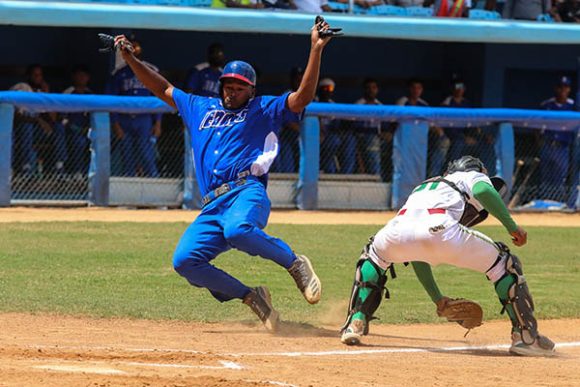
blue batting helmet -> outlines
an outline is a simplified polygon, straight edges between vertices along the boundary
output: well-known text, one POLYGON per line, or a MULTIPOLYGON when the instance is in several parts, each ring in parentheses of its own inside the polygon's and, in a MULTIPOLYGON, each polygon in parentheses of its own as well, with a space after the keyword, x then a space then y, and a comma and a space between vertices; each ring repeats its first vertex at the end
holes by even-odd
POLYGON ((249 84, 254 87, 256 83, 256 73, 251 65, 243 61, 233 61, 228 63, 227 63, 220 78, 220 82, 221 81, 226 78, 232 78, 240 80, 249 84))

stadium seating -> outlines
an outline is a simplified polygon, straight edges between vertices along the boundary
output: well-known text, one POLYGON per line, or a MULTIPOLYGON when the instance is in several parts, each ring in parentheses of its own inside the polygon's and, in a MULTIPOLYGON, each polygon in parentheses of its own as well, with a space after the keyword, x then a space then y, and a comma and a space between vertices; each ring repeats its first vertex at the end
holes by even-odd
POLYGON ((469 19, 488 20, 500 20, 501 16, 498 12, 479 9, 471 9, 469 12, 469 19))
POLYGON ((414 17, 432 17, 434 12, 433 13, 433 8, 415 6, 413 7, 408 7, 406 8, 406 12, 407 16, 414 17))
POLYGON ((407 12, 406 8, 397 6, 387 5, 379 5, 371 7, 367 10, 361 7, 355 7, 355 13, 365 13, 373 15, 390 16, 403 16, 401 17, 407 16, 407 12), (357 12, 357 8, 358 9, 364 12, 357 12))

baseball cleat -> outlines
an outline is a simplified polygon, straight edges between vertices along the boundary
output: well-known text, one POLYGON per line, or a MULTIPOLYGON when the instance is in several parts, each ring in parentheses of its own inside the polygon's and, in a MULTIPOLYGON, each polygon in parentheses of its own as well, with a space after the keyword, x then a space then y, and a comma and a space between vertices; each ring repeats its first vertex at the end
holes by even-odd
POLYGON ((351 322, 348 326, 344 331, 341 337, 341 342, 347 345, 359 345, 361 341, 361 337, 364 333, 366 323, 362 320, 355 319, 351 321, 351 322))
POLYGON ((539 334, 533 344, 529 345, 524 343, 522 340, 520 332, 512 332, 512 344, 509 350, 510 353, 523 356, 546 357, 556 356, 555 347, 555 343, 545 336, 539 334))
POLYGON ((321 299, 321 283, 315 272, 309 259, 303 255, 297 255, 296 259, 288 270, 289 274, 293 277, 299 290, 303 293, 304 298, 311 304, 315 304, 321 299))
POLYGON ((279 314, 273 307, 271 303, 271 295, 266 287, 257 287, 244 297, 243 303, 249 306, 262 322, 267 330, 271 332, 276 332, 279 324, 279 314))

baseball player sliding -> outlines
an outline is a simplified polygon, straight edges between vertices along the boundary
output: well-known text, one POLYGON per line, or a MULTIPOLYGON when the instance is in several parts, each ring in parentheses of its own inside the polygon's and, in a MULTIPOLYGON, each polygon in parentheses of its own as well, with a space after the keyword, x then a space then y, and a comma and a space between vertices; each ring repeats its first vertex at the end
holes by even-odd
MULTIPOLYGON (((488 178, 486 168, 479 159, 469 156, 465 156, 450 163, 444 176, 430 179, 415 188, 402 208, 394 218, 371 239, 370 243, 365 247, 356 267, 355 279, 346 323, 342 331, 341 341, 348 345, 359 344, 362 336, 368 333, 368 325, 380 303, 383 289, 386 282, 386 272, 394 263, 415 262, 421 261, 422 265, 414 266, 421 282, 438 306, 438 314, 445 315, 446 304, 452 304, 451 300, 441 295, 433 279, 429 265, 448 264, 477 271, 486 275, 493 284, 500 301, 512 322, 510 353, 528 356, 550 356, 554 354, 554 343, 538 332, 537 322, 534 316, 534 304, 523 274, 521 261, 502 242, 495 242, 485 235, 468 227, 483 221, 489 212, 500 220, 511 236, 515 246, 524 246, 527 241, 527 233, 514 222, 497 190, 506 184, 499 178, 488 178)), ((455 311, 463 317, 454 319, 462 324, 462 319, 477 321, 467 328, 479 325, 481 318, 481 308, 471 308, 475 303, 466 301, 467 309, 455 311)))
POLYGON ((204 97, 186 93, 174 86, 135 57, 132 46, 125 36, 115 36, 115 47, 120 48, 124 59, 144 85, 156 96, 178 110, 191 136, 191 149, 193 153, 197 178, 202 195, 203 208, 200 214, 184 233, 175 250, 173 261, 174 269, 193 286, 205 288, 220 302, 241 299, 260 319, 268 330, 275 331, 279 321, 279 314, 273 307, 268 289, 264 287, 251 288, 209 263, 217 256, 233 247, 254 256, 258 255, 271 260, 287 269, 308 302, 315 305, 321 298, 321 284, 308 258, 294 253, 288 244, 265 233, 262 229, 266 226, 270 211, 270 203, 266 190, 269 169, 278 153, 278 130, 285 124, 299 119, 305 107, 313 100, 319 76, 322 52, 332 35, 326 35, 333 30, 322 20, 312 29, 310 54, 303 79, 297 91, 278 96, 256 96, 256 72, 247 62, 235 61, 226 64, 220 80, 220 98, 204 97))

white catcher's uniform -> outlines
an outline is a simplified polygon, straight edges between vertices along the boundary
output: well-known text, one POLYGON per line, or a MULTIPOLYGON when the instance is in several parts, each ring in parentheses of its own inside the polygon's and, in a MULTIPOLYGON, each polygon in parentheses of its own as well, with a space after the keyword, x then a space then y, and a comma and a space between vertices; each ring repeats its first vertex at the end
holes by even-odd
MULTIPOLYGON (((464 210, 465 203, 461 194, 444 182, 429 182, 421 185, 414 190, 397 216, 376 234, 369 253, 372 260, 382 268, 386 270, 391 263, 400 263, 412 261, 423 261, 432 265, 447 264, 470 269, 486 274, 491 281, 495 282, 505 274, 505 265, 495 265, 499 251, 492 239, 481 233, 464 226, 459 223, 464 210)), ((461 190, 469 195, 469 202, 480 211, 483 207, 473 196, 472 189, 476 183, 482 181, 492 185, 491 181, 485 174, 474 171, 458 172, 447 175, 445 179, 451 181, 461 190)))

